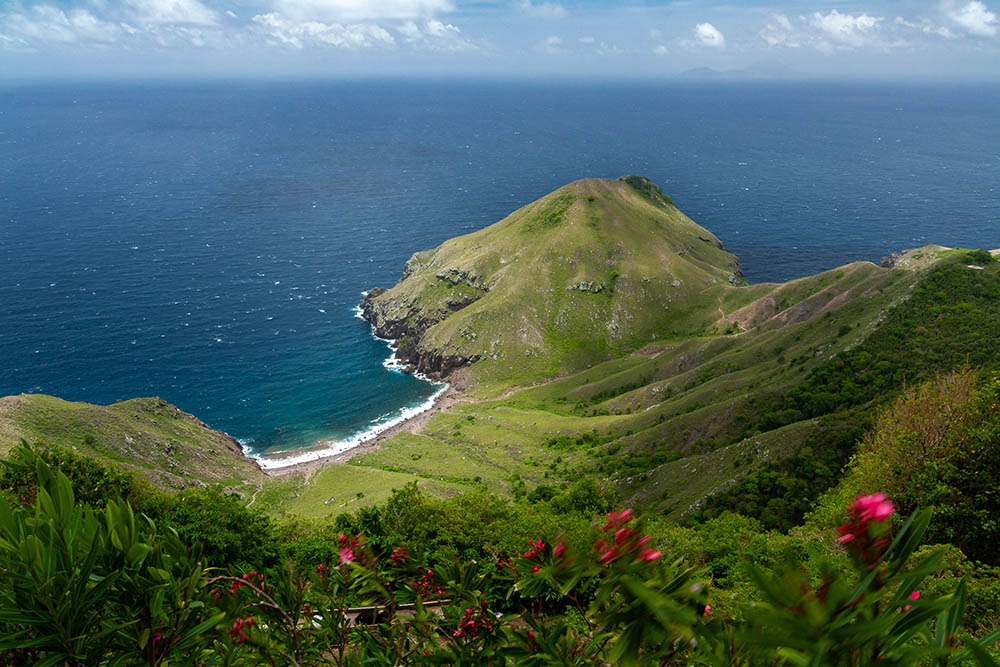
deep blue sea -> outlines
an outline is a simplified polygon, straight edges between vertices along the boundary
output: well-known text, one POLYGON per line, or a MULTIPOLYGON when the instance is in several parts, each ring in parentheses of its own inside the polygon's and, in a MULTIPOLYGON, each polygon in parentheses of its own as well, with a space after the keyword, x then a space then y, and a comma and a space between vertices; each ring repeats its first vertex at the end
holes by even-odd
POLYGON ((363 289, 394 284, 408 255, 488 224, 571 180, 634 173, 651 177, 694 219, 714 232, 741 258, 749 281, 779 281, 929 243, 1000 248, 1000 88, 877 84, 475 83, 460 81, 339 82, 8 85, 0 89, 0 395, 40 391, 72 400, 106 403, 135 396, 158 395, 241 439, 255 453, 312 447, 318 440, 341 441, 386 424, 425 403, 437 387, 382 366, 390 351, 354 313, 363 289))

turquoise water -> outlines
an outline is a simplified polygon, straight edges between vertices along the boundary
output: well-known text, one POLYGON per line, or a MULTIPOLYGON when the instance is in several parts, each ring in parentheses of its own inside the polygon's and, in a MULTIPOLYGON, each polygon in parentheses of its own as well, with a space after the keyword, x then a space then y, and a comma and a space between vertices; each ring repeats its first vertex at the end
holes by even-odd
POLYGON ((382 81, 345 83, 165 84, 22 86, 0 90, 0 394, 41 391, 72 400, 106 402, 156 394, 241 439, 256 454, 301 451, 321 440, 343 445, 421 408, 439 387, 383 366, 390 351, 354 313, 364 289, 394 284, 409 254, 484 226, 575 178, 636 173, 651 177, 694 219, 710 229, 740 256, 750 281, 782 280, 928 243, 1000 247, 1000 125, 995 122, 999 88, 782 85, 499 83, 382 81))

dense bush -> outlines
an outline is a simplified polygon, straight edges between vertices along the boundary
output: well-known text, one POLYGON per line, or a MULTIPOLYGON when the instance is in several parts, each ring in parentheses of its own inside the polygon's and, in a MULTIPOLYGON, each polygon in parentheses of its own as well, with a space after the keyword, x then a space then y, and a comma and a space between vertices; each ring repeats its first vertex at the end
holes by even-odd
MULTIPOLYGON (((755 584, 756 602, 733 616, 712 605, 716 591, 706 570, 673 558, 651 542, 644 523, 627 511, 609 513, 603 522, 590 527, 578 547, 561 540, 534 539, 520 547, 524 552, 488 563, 458 560, 434 568, 405 544, 380 552, 366 538, 346 533, 335 537, 336 555, 309 568, 281 565, 265 571, 205 568, 198 552, 172 531, 134 514, 127 503, 110 500, 102 511, 75 503, 69 478, 37 461, 38 498, 19 508, 0 500, 0 656, 5 664, 90 665, 491 665, 784 664, 839 665, 994 664, 986 651, 1000 631, 974 641, 961 627, 970 592, 964 579, 938 596, 932 592, 948 552, 939 550, 911 560, 930 518, 925 512, 915 514, 892 535, 893 505, 880 493, 853 501, 839 537, 856 567, 804 568, 792 551, 771 570, 752 561, 772 557, 757 539, 761 532, 752 520, 729 515, 706 527, 714 561, 742 550, 754 556, 739 566, 755 584)), ((419 500, 413 490, 399 494, 397 506, 379 519, 395 526, 401 500, 419 500)), ((473 500, 480 513, 498 509, 480 497, 473 500)))
POLYGON ((14 448, 0 464, 0 492, 11 501, 31 500, 38 491, 37 462, 42 460, 49 468, 64 473, 73 485, 78 501, 102 508, 109 499, 127 500, 133 507, 142 511, 156 501, 158 495, 143 478, 129 471, 124 471, 101 463, 91 458, 62 447, 37 443, 33 446, 22 440, 21 445, 14 448))
POLYGON ((157 509, 156 516, 162 521, 174 527, 185 541, 202 545, 206 561, 211 565, 239 564, 259 568, 273 566, 281 560, 280 547, 276 539, 276 531, 272 520, 260 510, 247 508, 239 495, 225 492, 221 487, 215 486, 201 489, 189 489, 165 498, 157 509))
POLYGON ((982 379, 970 368, 912 387, 891 406, 880 413, 874 429, 863 439, 859 453, 837 501, 856 490, 877 485, 893 495, 904 510, 909 511, 919 506, 931 507, 935 513, 928 534, 935 541, 956 544, 968 557, 992 564, 1000 564, 1000 376, 992 375, 982 379))

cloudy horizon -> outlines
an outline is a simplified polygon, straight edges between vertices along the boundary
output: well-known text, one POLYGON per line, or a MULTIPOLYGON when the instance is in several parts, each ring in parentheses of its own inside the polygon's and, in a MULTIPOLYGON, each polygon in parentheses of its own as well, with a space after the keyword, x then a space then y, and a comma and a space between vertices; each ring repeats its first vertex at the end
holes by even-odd
POLYGON ((671 76, 693 69, 740 70, 762 62, 766 74, 854 78, 1000 79, 1000 20, 993 5, 983 0, 936 0, 924 2, 810 2, 791 0, 775 3, 638 3, 448 0, 5 0, 0 7, 0 76, 7 78, 42 78, 92 76, 449 76, 671 76))

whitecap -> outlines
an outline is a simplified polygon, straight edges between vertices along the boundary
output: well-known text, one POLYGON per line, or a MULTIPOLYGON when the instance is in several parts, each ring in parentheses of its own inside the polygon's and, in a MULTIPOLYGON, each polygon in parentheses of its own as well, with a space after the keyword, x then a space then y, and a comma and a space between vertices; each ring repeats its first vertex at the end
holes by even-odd
POLYGON ((319 448, 293 455, 279 458, 272 458, 258 454, 251 455, 263 469, 275 469, 308 462, 336 455, 347 451, 377 436, 390 428, 399 424, 433 408, 437 400, 449 387, 448 383, 438 382, 433 382, 437 388, 429 398, 419 404, 401 408, 388 420, 374 425, 347 438, 340 440, 328 440, 320 442, 319 448))

